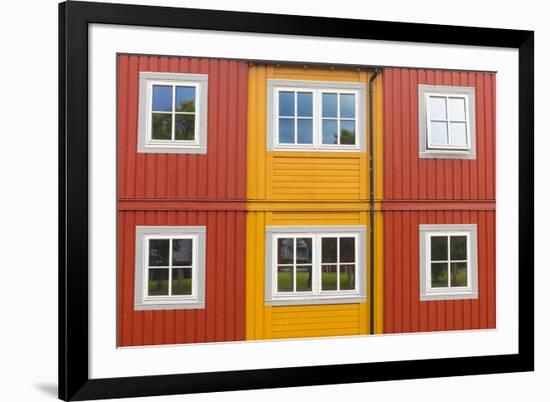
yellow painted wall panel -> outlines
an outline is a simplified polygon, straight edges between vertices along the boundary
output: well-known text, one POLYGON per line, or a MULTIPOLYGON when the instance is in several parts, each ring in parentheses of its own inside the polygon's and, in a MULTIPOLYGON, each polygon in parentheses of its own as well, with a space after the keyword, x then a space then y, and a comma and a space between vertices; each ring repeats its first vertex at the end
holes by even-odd
POLYGON ((374 312, 374 332, 378 334, 383 333, 384 329, 384 237, 383 216, 383 212, 375 212, 375 248, 374 252, 375 282, 374 281, 375 288, 374 299, 375 297, 374 312))
MULTIPOLYGON (((350 152, 316 152, 266 151, 267 80, 271 78, 280 79, 367 83, 371 73, 364 69, 350 69, 321 67, 285 66, 277 66, 258 64, 250 66, 249 71, 248 136, 248 155, 247 192, 249 200, 367 200, 369 195, 368 166, 368 159, 366 151, 350 152), (334 185, 339 183, 348 183, 336 189, 334 185), (341 179, 346 178, 345 182, 341 179)), ((363 132, 367 132, 366 126, 363 132)), ((363 142, 368 138, 362 138, 363 142)))
POLYGON ((272 338, 281 338, 310 337, 323 336, 354 335, 361 333, 360 313, 361 309, 360 304, 345 304, 341 305, 325 305, 272 307, 272 338))
MULTIPOLYGON (((371 72, 364 69, 315 68, 299 66, 270 66, 261 64, 251 66, 249 70, 249 94, 247 184, 248 209, 247 216, 246 291, 246 339, 292 338, 365 334, 370 332, 370 294, 367 299, 367 303, 334 305, 280 306, 266 306, 264 298, 265 226, 369 225, 369 169, 367 152, 316 152, 266 151, 266 98, 267 78, 283 79, 360 82, 368 83, 371 72)), ((383 215, 376 207, 375 222, 374 332, 383 333, 383 215)), ((382 75, 375 80, 374 133, 375 199, 380 200, 383 194, 383 162, 382 75)), ((367 277, 367 287, 370 288, 370 271, 367 265, 364 273, 367 277)), ((364 246, 368 251, 370 233, 364 246)))

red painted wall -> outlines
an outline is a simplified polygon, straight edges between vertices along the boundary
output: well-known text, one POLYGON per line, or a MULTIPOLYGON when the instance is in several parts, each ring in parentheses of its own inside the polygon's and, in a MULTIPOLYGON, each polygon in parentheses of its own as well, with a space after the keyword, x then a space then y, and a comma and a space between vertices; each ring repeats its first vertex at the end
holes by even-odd
POLYGON ((490 328, 496 327, 495 269, 496 263, 495 222, 495 96, 495 74, 489 73, 441 71, 414 69, 388 68, 383 71, 384 85, 384 195, 382 206, 384 213, 384 243, 385 333, 490 328), (477 223, 478 237, 478 282, 479 298, 474 300, 420 301, 419 288, 419 224, 468 224, 477 223), (476 160, 439 159, 419 159, 418 154, 418 84, 475 86, 476 100, 476 160))
POLYGON ((244 199, 246 192, 246 138, 248 67, 246 62, 211 59, 125 55, 118 55, 118 193, 120 199, 244 199), (208 74, 208 125, 207 154, 169 154, 137 153, 138 100, 139 96, 139 71, 208 74))
POLYGON ((244 340, 245 330, 245 212, 239 211, 118 211, 118 264, 119 268, 118 283, 118 309, 119 315, 118 346, 126 346, 244 340), (179 310, 134 311, 135 231, 136 225, 205 225, 207 229, 206 262, 206 278, 205 309, 179 310))
POLYGON ((385 332, 389 333, 490 328, 496 327, 495 263, 495 211, 393 211, 384 213, 385 234, 384 238, 385 282, 385 332), (419 224, 465 224, 477 224, 478 248, 478 283, 479 299, 469 300, 420 301, 419 290, 419 224))
POLYGON ((244 62, 201 58, 118 55, 118 324, 118 346, 125 346, 243 340, 245 335, 245 226, 247 105, 248 65, 244 62), (178 310, 134 311, 135 229, 136 225, 159 226, 180 225, 184 226, 207 225, 206 263, 206 305, 204 309, 178 310), (208 133, 206 154, 158 154, 137 152, 137 133, 140 71, 208 74, 208 133))
POLYGON ((491 73, 444 71, 413 69, 387 68, 383 70, 384 102, 384 200, 495 200, 495 113, 496 107, 495 74, 491 73), (419 159, 418 154, 418 84, 465 86, 475 87, 476 103, 476 160, 419 159))

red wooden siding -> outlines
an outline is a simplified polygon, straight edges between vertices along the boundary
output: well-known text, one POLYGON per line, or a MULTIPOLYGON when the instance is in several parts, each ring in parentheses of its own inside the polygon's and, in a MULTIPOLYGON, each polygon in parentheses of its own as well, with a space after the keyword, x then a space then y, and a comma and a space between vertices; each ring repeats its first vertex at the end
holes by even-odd
POLYGON ((125 55, 119 55, 118 63, 118 198, 128 199, 244 199, 246 192, 246 137, 248 66, 246 62, 211 59, 125 55), (139 71, 208 74, 208 117, 207 154, 169 154, 137 153, 138 100, 139 96, 139 71))
POLYGON ((495 211, 388 211, 384 212, 385 307, 385 333, 418 332, 448 330, 495 328, 496 324, 495 269, 495 211), (478 248, 478 299, 468 300, 420 301, 419 292, 419 224, 477 224, 478 248))
POLYGON ((495 200, 495 111, 496 105, 495 74, 491 73, 440 71, 417 69, 385 68, 384 73, 384 199, 389 200, 495 200), (418 154, 418 84, 465 86, 475 87, 476 103, 476 160, 440 159, 419 159, 418 154))
POLYGON ((118 280, 119 306, 118 346, 130 346, 244 340, 245 330, 245 212, 239 211, 118 211, 118 255, 119 275, 118 280), (205 308, 193 310, 176 310, 134 311, 135 231, 136 225, 205 225, 207 229, 206 279, 205 308))

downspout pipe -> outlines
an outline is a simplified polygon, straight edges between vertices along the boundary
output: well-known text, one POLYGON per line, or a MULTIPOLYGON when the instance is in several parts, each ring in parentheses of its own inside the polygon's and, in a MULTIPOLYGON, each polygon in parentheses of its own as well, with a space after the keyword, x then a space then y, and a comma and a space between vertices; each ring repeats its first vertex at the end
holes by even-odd
POLYGON ((370 195, 369 199, 370 203, 369 240, 369 262, 370 276, 368 298, 370 298, 370 334, 374 334, 374 288, 374 275, 375 271, 374 266, 374 256, 375 244, 374 225, 375 221, 374 216, 375 207, 374 204, 375 200, 374 183, 374 110, 374 81, 381 71, 379 68, 375 68, 369 80, 368 88, 369 94, 369 109, 368 113, 369 129, 369 181, 370 195))

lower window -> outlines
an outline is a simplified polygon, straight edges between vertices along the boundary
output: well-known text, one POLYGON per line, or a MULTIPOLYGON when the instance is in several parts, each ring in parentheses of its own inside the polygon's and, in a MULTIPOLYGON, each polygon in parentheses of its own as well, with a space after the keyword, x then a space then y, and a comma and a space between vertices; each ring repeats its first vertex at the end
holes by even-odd
POLYGON ((366 296, 365 275, 365 228, 360 226, 344 227, 268 227, 266 239, 266 303, 273 305, 351 303, 364 301, 366 296))
POLYGON ((136 234, 135 310, 154 309, 181 309, 204 308, 204 301, 205 241, 206 231, 205 227, 147 227, 137 226, 136 234))
POLYGON ((468 299, 477 298, 477 240, 476 225, 420 225, 420 296, 422 300, 468 299))

